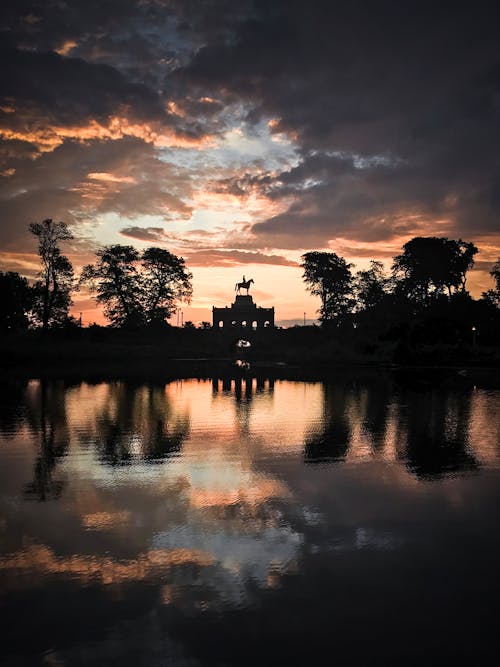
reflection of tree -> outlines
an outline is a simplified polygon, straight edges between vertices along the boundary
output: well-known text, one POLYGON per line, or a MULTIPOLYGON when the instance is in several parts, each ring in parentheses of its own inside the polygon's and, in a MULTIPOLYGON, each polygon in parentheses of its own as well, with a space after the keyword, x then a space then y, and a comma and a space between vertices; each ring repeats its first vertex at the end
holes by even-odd
POLYGON ((382 450, 386 441, 386 433, 392 393, 392 387, 390 383, 384 379, 378 378, 374 381, 368 378, 363 382, 362 396, 364 408, 363 419, 364 427, 371 437, 373 450, 382 450))
POLYGON ((10 382, 0 384, 0 431, 4 437, 13 437, 16 431, 19 427, 26 414, 25 395, 26 394, 27 382, 20 381, 18 382, 10 382))
POLYGON ((101 414, 97 416, 96 423, 97 436, 96 443, 100 459, 110 464, 122 464, 137 459, 149 461, 160 461, 179 452, 189 431, 189 421, 186 415, 175 415, 165 393, 163 386, 138 386, 127 383, 116 383, 109 386, 108 398, 101 414))
POLYGON ((64 481, 53 479, 53 473, 61 457, 66 454, 69 443, 65 403, 65 396, 66 388, 63 383, 41 380, 38 385, 38 390, 32 398, 26 393, 27 398, 28 420, 32 429, 39 438, 39 453, 35 461, 33 481, 27 484, 25 488, 25 494, 30 497, 35 497, 41 501, 59 498, 62 492, 64 481))
POLYGON ((343 460, 347 454, 350 438, 350 427, 347 415, 347 406, 350 393, 346 386, 338 384, 323 383, 323 402, 322 425, 321 430, 309 434, 305 441, 304 452, 304 460, 309 463, 343 460))
POLYGON ((435 390, 422 393, 416 393, 406 397, 407 409, 400 413, 400 431, 406 430, 406 450, 404 454, 407 467, 420 478, 436 478, 447 474, 473 470, 478 466, 476 459, 470 452, 468 431, 471 414, 471 393, 450 394, 435 390))

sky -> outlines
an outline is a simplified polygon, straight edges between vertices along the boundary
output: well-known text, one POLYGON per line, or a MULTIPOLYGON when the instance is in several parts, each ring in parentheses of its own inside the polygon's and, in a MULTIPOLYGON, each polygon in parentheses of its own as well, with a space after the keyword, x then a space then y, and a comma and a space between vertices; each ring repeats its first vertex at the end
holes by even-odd
MULTIPOLYGON (((309 250, 332 250, 362 270, 372 258, 387 263, 412 236, 445 236, 475 242, 480 251, 467 285, 474 297, 493 286, 488 271, 500 254, 500 57, 496 3, 330 0, 3 0, 0 11, 2 65, 0 78, 0 270, 15 270, 32 279, 37 271, 35 239, 27 232, 28 223, 50 218, 67 222, 76 238, 65 249, 77 269, 94 260, 96 250, 106 244, 132 244, 141 250, 154 244, 182 256, 193 274, 192 304, 182 306, 184 321, 211 320, 211 307, 229 305, 241 276, 254 277, 253 296, 258 306, 275 306, 278 325, 313 320, 319 302, 305 291, 299 257, 309 250)), ((88 292, 75 293, 73 310, 85 323, 105 321, 88 292)))

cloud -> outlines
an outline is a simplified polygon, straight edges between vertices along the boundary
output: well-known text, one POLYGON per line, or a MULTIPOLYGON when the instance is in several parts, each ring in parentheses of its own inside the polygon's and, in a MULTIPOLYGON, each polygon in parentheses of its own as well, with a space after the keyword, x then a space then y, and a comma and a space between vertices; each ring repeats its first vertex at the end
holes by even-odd
MULTIPOLYGON (((181 250, 189 266, 202 266, 227 267, 251 264, 263 264, 287 266, 298 266, 297 262, 280 255, 268 254, 260 252, 230 249, 222 249, 218 247, 210 247, 206 242, 186 241, 183 245, 179 235, 169 233, 159 227, 149 227, 143 228, 135 226, 131 226, 122 229, 120 233, 125 237, 147 243, 158 244, 168 244, 175 247, 181 246, 181 250), (204 245, 202 249, 193 250, 192 246, 197 247, 204 245)), ((194 232, 195 235, 199 234, 199 230, 194 232)), ((201 234, 201 238, 206 235, 201 234)), ((207 235, 209 240, 211 235, 207 235)))
POLYGON ((446 217, 450 234, 472 236, 498 228, 499 191, 494 175, 499 146, 497 99, 500 81, 495 51, 496 33, 488 11, 455 6, 452 13, 444 6, 430 8, 426 3, 395 6, 391 1, 372 6, 355 2, 319 2, 309 7, 305 18, 303 2, 274 3, 239 25, 232 41, 204 46, 187 66, 171 76, 205 94, 230 99, 237 95, 249 105, 248 119, 273 118, 273 129, 290 134, 301 148, 303 163, 293 172, 252 183, 273 192, 276 198, 293 192, 294 200, 287 212, 254 226, 255 234, 280 247, 306 247, 326 243, 340 233, 367 240, 420 231, 412 222, 425 218, 429 227, 446 217), (369 223, 384 218, 387 230, 369 223), (398 228, 407 214, 407 229, 398 228), (300 174, 301 183, 288 180, 300 174), (338 156, 352 156, 351 165, 346 160, 338 156))
POLYGON ((97 223, 100 217, 107 213, 114 213, 124 218, 132 219, 141 215, 156 215, 166 220, 189 218, 192 209, 186 202, 191 194, 190 183, 184 171, 162 160, 154 147, 137 139, 128 138, 111 142, 92 141, 85 144, 66 142, 50 153, 45 153, 35 160, 14 157, 9 163, 16 169, 14 176, 0 178, 0 200, 4 223, 0 230, 0 239, 3 249, 32 248, 32 243, 26 230, 29 222, 47 218, 60 219, 71 225, 76 233, 84 232, 84 226, 97 223))
POLYGON ((203 266, 226 267, 250 264, 265 264, 287 266, 297 266, 297 262, 290 260, 285 257, 278 255, 255 252, 235 250, 204 250, 186 253, 186 261, 191 266, 203 266))
POLYGON ((2 7, 4 69, 0 73, 0 195, 3 223, 0 240, 6 249, 29 250, 24 231, 28 222, 45 217, 61 218, 79 230, 89 230, 109 213, 126 219, 121 234, 148 243, 169 243, 200 263, 214 261, 218 267, 246 261, 252 252, 257 262, 288 263, 287 255, 313 248, 330 248, 360 257, 390 257, 414 234, 446 235, 480 242, 487 258, 499 253, 498 226, 500 191, 498 184, 500 63, 498 58, 496 21, 489 5, 470 7, 422 2, 396 3, 386 0, 373 4, 353 0, 321 1, 306 6, 298 0, 268 2, 209 0, 194 6, 181 0, 111 0, 105 4, 77 2, 58 4, 6 0, 2 7), (173 229, 146 225, 143 216, 153 216, 173 225, 173 229), (174 227, 177 221, 187 222, 185 234, 174 227))
POLYGON ((138 240, 148 242, 161 243, 165 243, 176 238, 167 234, 163 228, 159 227, 151 227, 143 228, 135 226, 130 226, 120 230, 120 232, 123 236, 138 240))

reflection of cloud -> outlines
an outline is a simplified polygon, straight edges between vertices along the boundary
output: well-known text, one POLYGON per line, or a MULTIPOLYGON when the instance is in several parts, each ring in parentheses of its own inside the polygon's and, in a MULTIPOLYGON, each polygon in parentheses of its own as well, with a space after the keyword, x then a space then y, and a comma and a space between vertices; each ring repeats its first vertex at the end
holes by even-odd
POLYGON ((251 507, 260 504, 273 498, 286 498, 289 494, 284 484, 278 480, 261 478, 253 478, 249 474, 245 481, 249 482, 243 486, 234 486, 230 488, 221 488, 216 485, 208 488, 195 486, 190 488, 188 495, 191 506, 197 508, 217 507, 240 504, 251 507))
POLYGON ((133 560, 116 560, 111 557, 77 554, 59 557, 46 545, 34 545, 17 552, 0 557, 0 571, 14 570, 19 574, 23 572, 33 576, 36 584, 41 584, 43 576, 61 575, 77 579, 83 583, 117 584, 142 581, 152 578, 160 571, 179 566, 191 564, 206 567, 213 563, 212 555, 198 551, 192 551, 183 548, 157 549, 141 553, 133 560))
POLYGON ((153 546, 162 549, 178 548, 210 553, 218 567, 214 581, 212 571, 207 579, 207 584, 214 585, 225 600, 231 603, 238 603, 245 593, 245 588, 250 580, 262 587, 266 587, 270 584, 269 577, 275 574, 283 574, 289 567, 293 567, 304 538, 289 526, 265 526, 254 532, 250 530, 246 532, 236 531, 222 521, 219 525, 205 526, 202 531, 194 524, 187 525, 157 534, 153 540, 153 546))
POLYGON ((115 526, 130 523, 132 515, 130 511, 121 511, 113 512, 101 511, 99 512, 90 513, 82 515, 82 524, 85 528, 97 530, 106 530, 115 526))

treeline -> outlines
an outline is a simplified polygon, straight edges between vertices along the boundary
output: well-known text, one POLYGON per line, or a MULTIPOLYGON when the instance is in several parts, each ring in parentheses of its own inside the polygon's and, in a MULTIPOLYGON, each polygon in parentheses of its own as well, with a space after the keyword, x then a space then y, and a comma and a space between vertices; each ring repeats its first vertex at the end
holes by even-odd
POLYGON ((118 245, 107 246, 97 251, 95 264, 85 265, 77 281, 70 259, 62 253, 61 245, 74 239, 65 223, 47 219, 40 223, 32 223, 28 229, 38 240, 38 251, 41 267, 36 281, 31 286, 25 278, 14 272, 0 273, 0 319, 3 332, 21 331, 31 328, 45 331, 78 326, 79 322, 70 315, 73 293, 85 285, 102 307, 105 315, 113 327, 131 329, 146 327, 163 326, 174 311, 178 300, 189 301, 192 294, 192 274, 187 270, 183 259, 162 248, 150 247, 140 253, 132 246, 118 245))
MULTIPOLYGON (((364 341, 364 346, 376 348, 382 341, 395 341, 411 347, 419 343, 445 342, 451 344, 490 342, 497 346, 500 327, 500 257, 490 270, 495 286, 479 299, 472 299, 466 288, 467 278, 478 250, 472 242, 434 237, 415 237, 404 245, 401 253, 394 258, 390 272, 385 272, 382 262, 372 261, 367 269, 355 273, 354 266, 333 252, 307 252, 302 257, 303 278, 308 290, 320 298, 319 319, 323 329, 335 337, 341 336, 364 341)), ((40 269, 37 280, 32 284, 15 272, 0 273, 0 325, 5 333, 31 329, 52 330, 75 327, 79 324, 70 314, 72 293, 84 286, 93 294, 112 327, 127 330, 162 329, 181 301, 189 302, 192 294, 192 277, 183 259, 162 248, 152 247, 140 252, 128 245, 109 245, 97 251, 95 262, 84 267, 78 279, 68 258, 62 251, 63 246, 74 239, 65 223, 48 220, 30 225, 29 230, 37 238, 40 269)), ((191 322, 185 322, 183 328, 195 328, 191 322)), ((199 328, 208 329, 211 325, 204 321, 199 328)))
POLYGON ((480 299, 473 299, 466 288, 468 271, 473 267, 478 250, 472 242, 434 237, 415 237, 404 245, 401 253, 394 258, 390 272, 385 272, 382 262, 372 261, 368 269, 354 272, 353 265, 332 252, 307 252, 302 257, 303 278, 309 291, 320 298, 319 318, 324 328, 330 330, 332 336, 374 355, 392 346, 396 360, 407 360, 431 350, 438 355, 440 347, 447 356, 454 352, 459 358, 467 347, 474 349, 480 345, 497 347, 500 337, 500 257, 490 271, 495 287, 483 293, 480 299))

